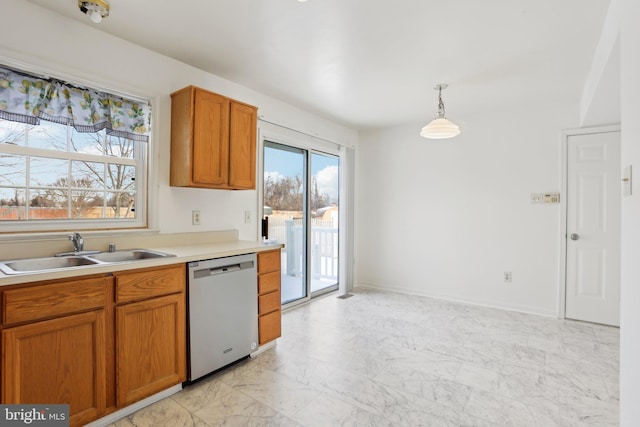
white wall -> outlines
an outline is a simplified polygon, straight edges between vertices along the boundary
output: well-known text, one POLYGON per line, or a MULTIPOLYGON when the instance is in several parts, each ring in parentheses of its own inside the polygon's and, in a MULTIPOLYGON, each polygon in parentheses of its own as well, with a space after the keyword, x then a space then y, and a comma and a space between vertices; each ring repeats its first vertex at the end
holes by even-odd
POLYGON ((623 0, 623 20, 621 36, 621 60, 622 64, 621 85, 622 137, 622 166, 634 165, 634 195, 622 199, 622 235, 621 320, 620 381, 621 403, 621 425, 625 427, 640 426, 640 406, 637 401, 640 394, 640 310, 638 306, 640 302, 640 118, 640 25, 640 3, 636 0, 623 0))
POLYGON ((8 60, 46 71, 55 76, 81 83, 92 83, 107 89, 153 99, 154 117, 153 155, 156 156, 157 169, 149 184, 158 189, 158 197, 152 209, 157 212, 157 227, 164 233, 234 229, 240 230, 240 239, 255 239, 257 235, 257 191, 233 191, 190 189, 169 187, 170 141, 170 93, 191 84, 202 87, 259 107, 259 117, 349 146, 357 145, 357 132, 313 115, 247 88, 150 51, 99 31, 99 26, 82 24, 20 0, 2 0, 3 23, 0 27, 0 63, 8 60), (191 212, 194 208, 201 211, 202 225, 191 226, 191 212), (252 210, 252 224, 244 224, 244 210, 252 210))
POLYGON ((570 108, 545 107, 538 110, 505 111, 480 114, 467 118, 462 134, 451 140, 435 141, 423 139, 418 135, 423 123, 362 133, 357 155, 356 248, 356 283, 390 289, 554 316, 558 314, 558 306, 560 205, 530 205, 529 193, 560 191, 560 130, 577 126, 578 104, 570 108), (513 280, 509 285, 503 282, 504 271, 511 271, 513 280))
POLYGON ((622 17, 621 2, 617 0, 611 0, 601 34, 583 90, 581 101, 580 117, 582 126, 591 126, 606 125, 620 122, 620 24, 622 17))

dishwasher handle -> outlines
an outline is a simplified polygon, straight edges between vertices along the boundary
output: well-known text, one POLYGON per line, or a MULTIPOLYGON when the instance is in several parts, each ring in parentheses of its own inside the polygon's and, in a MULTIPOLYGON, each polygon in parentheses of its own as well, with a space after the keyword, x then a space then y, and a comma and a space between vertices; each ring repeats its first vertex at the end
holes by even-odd
POLYGON ((230 273, 242 270, 247 269, 253 268, 253 260, 245 262, 218 267, 212 268, 206 268, 198 270, 195 270, 193 274, 195 279, 217 275, 230 273))

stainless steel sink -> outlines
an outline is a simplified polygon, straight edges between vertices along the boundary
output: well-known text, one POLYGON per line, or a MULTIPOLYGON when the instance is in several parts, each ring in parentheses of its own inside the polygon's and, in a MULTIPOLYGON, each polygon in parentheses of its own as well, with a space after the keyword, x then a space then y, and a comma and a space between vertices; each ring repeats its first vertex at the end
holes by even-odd
POLYGON ((65 269, 71 269, 81 266, 115 264, 125 262, 139 261, 157 258, 173 257, 176 255, 151 250, 141 249, 132 249, 112 252, 101 252, 89 255, 60 256, 23 259, 0 262, 0 271, 7 275, 44 272, 65 269))
POLYGON ((103 252, 96 254, 86 256, 88 258, 102 262, 108 263, 115 262, 123 262, 140 260, 157 258, 172 257, 176 255, 161 252, 143 249, 133 249, 129 250, 122 250, 111 252, 103 252))
POLYGON ((70 256, 68 257, 51 257, 24 259, 4 262, 0 263, 0 269, 6 274, 13 274, 45 271, 61 269, 80 266, 93 265, 97 264, 97 261, 81 256, 70 256))

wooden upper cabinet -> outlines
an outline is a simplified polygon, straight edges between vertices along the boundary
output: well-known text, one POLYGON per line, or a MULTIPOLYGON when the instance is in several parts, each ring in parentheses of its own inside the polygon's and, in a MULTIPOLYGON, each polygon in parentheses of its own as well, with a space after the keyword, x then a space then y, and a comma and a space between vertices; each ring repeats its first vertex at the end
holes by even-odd
POLYGON ((255 189, 256 149, 257 108, 193 86, 189 86, 172 94, 171 165, 170 185, 177 186, 223 189, 255 189))

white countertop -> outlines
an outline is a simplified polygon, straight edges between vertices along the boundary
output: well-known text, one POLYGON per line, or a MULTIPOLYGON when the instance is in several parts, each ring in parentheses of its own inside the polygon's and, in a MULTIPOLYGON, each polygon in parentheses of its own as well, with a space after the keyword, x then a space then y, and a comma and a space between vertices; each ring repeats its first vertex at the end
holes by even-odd
POLYGON ((176 255, 175 257, 157 258, 116 263, 80 266, 57 270, 37 273, 28 273, 12 275, 6 275, 0 271, 0 286, 25 283, 64 278, 70 278, 93 274, 102 274, 112 272, 183 263, 250 253, 254 253, 281 248, 285 245, 274 243, 270 244, 256 241, 235 240, 226 242, 171 245, 167 245, 139 248, 126 248, 130 249, 148 249, 176 255))

